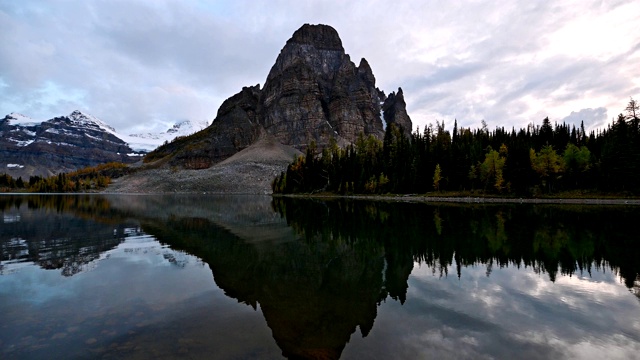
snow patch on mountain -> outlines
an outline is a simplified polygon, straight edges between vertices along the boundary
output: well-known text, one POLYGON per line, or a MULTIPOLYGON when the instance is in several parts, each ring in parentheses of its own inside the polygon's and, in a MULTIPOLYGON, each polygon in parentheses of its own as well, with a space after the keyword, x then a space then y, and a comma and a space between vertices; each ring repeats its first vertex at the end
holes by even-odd
POLYGON ((35 120, 22 114, 13 112, 5 117, 5 119, 9 121, 8 122, 10 125, 27 127, 25 126, 35 126, 42 123, 44 121, 35 120))
POLYGON ((8 140, 9 141, 16 143, 17 146, 24 147, 29 145, 35 141, 35 139, 23 140, 21 140, 9 137, 8 140))
POLYGON ((76 110, 66 117, 71 120, 73 126, 76 127, 81 128, 97 126, 107 132, 113 134, 117 136, 117 133, 115 129, 96 117, 82 112, 78 110, 76 110))
MULTIPOLYGON (((8 115, 3 119, 0 118, 0 122, 6 120, 8 124, 15 127, 10 132, 21 131, 34 139, 21 139, 21 140, 10 138, 7 140, 17 143, 18 146, 26 146, 34 142, 36 135, 31 129, 46 122, 67 121, 71 122, 71 128, 80 129, 85 129, 100 130, 113 135, 125 142, 136 152, 149 152, 166 142, 169 142, 179 136, 188 136, 205 128, 210 124, 206 121, 201 121, 183 120, 178 122, 166 131, 158 133, 125 134, 119 133, 116 129, 100 119, 92 115, 83 112, 79 110, 75 110, 68 115, 54 118, 50 120, 43 121, 35 120, 29 117, 15 112, 8 115)), ((50 128, 45 131, 54 134, 63 134, 79 138, 79 134, 68 128, 50 128)), ((89 135, 85 132, 84 135, 90 137, 95 140, 103 140, 89 135)), ((138 154, 129 156, 140 156, 138 154)))
POLYGON ((178 122, 166 131, 158 133, 144 133, 124 135, 117 135, 122 139, 127 142, 132 149, 136 151, 143 151, 150 152, 166 142, 169 142, 179 136, 187 136, 204 129, 209 125, 207 121, 200 121, 184 120, 178 122))

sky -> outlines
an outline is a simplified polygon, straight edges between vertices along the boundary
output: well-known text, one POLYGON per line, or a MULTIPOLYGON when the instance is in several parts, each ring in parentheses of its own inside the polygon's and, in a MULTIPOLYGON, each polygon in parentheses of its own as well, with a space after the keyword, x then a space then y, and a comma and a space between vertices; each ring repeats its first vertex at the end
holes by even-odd
POLYGON ((273 0, 267 1, 107 0, 0 0, 0 117, 15 111, 40 121, 71 113, 76 109, 92 114, 125 134, 165 130, 175 122, 185 120, 213 121, 222 102, 248 85, 263 84, 272 65, 291 34, 305 23, 330 25, 338 31, 347 54, 356 65, 364 56, 372 67, 377 86, 387 94, 402 87, 414 129, 444 121, 448 130, 456 119, 459 126, 477 128, 483 119, 490 127, 520 128, 532 123, 539 125, 546 116, 554 123, 584 124, 587 129, 603 128, 625 108, 631 98, 640 99, 640 0, 516 1, 328 1, 273 0))

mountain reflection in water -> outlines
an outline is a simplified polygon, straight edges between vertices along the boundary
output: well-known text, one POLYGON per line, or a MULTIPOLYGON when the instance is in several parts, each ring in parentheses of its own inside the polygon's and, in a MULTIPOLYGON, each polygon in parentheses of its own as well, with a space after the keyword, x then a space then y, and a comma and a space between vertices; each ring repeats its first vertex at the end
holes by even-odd
POLYGON ((593 270, 613 272, 639 297, 640 249, 633 227, 638 212, 632 207, 609 208, 544 205, 442 205, 340 200, 323 201, 286 198, 178 195, 174 196, 80 196, 1 196, 0 204, 5 219, 0 232, 2 251, 0 271, 9 277, 19 263, 33 263, 44 269, 60 269, 63 276, 71 276, 87 269, 104 253, 125 241, 132 229, 140 229, 175 251, 183 251, 200 259, 209 266, 216 284, 226 295, 261 311, 276 343, 286 358, 340 358, 355 331, 366 338, 374 328, 379 306, 389 300, 403 304, 407 301, 410 276, 416 265, 440 277, 464 277, 464 267, 484 267, 489 278, 494 268, 514 267, 530 269, 553 282, 560 276, 589 276, 593 270))

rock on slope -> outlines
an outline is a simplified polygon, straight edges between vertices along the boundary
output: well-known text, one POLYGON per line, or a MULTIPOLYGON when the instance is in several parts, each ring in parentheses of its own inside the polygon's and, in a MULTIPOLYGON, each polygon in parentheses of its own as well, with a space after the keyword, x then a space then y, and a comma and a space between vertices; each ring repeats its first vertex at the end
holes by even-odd
POLYGON ((266 194, 271 193, 271 181, 284 170, 295 157, 301 155, 299 151, 291 147, 280 144, 272 136, 262 133, 255 143, 223 161, 205 169, 177 169, 165 166, 155 168, 147 167, 133 174, 114 180, 105 192, 110 193, 166 193, 170 192, 193 193, 259 194, 266 194))

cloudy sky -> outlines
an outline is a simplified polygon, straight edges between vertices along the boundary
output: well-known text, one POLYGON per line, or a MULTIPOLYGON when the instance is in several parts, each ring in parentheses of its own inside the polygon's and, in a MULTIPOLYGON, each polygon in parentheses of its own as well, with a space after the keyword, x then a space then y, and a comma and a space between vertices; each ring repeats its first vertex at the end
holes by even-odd
POLYGON ((624 109, 630 97, 640 98, 640 0, 514 1, 486 2, 474 1, 324 1, 276 0, 264 1, 110 0, 76 1, 0 0, 0 117, 15 111, 41 121, 79 109, 95 115, 124 133, 164 130, 178 119, 213 120, 221 102, 245 86, 263 83, 285 41, 304 23, 328 23, 340 33, 344 48, 356 64, 363 56, 370 62, 379 88, 388 93, 402 86, 414 127, 444 120, 450 130, 455 118, 461 126, 477 127, 483 119, 489 126, 522 127, 548 117, 554 122, 585 123, 587 128, 602 127, 624 109))

